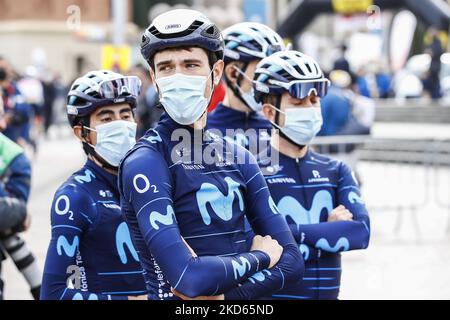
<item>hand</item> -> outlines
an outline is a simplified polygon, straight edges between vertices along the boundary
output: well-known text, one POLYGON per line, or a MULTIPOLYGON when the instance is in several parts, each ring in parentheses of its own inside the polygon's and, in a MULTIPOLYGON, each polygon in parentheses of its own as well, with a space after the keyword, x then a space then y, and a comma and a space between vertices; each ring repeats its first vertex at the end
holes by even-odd
POLYGON ((341 205, 332 211, 328 218, 328 222, 345 221, 353 221, 353 214, 342 205, 341 205))
POLYGON ((271 236, 267 236, 263 237, 259 235, 257 235, 253 238, 253 242, 251 247, 251 251, 257 250, 266 253, 270 258, 270 263, 269 268, 271 268, 277 264, 280 258, 283 251, 283 248, 278 244, 277 240, 271 238, 271 236))
POLYGON ((148 300, 148 296, 146 295, 142 295, 138 296, 128 296, 128 300, 148 300))
POLYGON ((190 298, 184 295, 172 288, 171 289, 172 293, 176 296, 183 300, 225 300, 225 298, 223 294, 216 296, 201 296, 193 298, 190 298))

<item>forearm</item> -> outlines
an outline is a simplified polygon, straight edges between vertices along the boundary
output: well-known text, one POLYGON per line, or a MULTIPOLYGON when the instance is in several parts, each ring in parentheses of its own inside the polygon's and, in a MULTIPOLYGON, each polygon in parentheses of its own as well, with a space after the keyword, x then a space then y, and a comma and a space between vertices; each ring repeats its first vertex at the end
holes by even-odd
POLYGON ((263 236, 268 235, 277 240, 279 244, 283 247, 283 252, 278 263, 272 268, 258 273, 254 275, 240 286, 232 289, 225 294, 225 299, 230 300, 248 300, 261 298, 268 295, 272 292, 280 290, 284 288, 286 284, 290 283, 297 282, 302 278, 305 270, 303 257, 283 217, 278 214, 268 216, 264 219, 256 219, 252 221, 256 233, 263 236))
POLYGON ((268 267, 270 263, 270 259, 268 255, 259 251, 244 253, 228 257, 209 256, 197 257, 192 256, 181 239, 178 241, 168 241, 167 239, 176 239, 174 235, 168 238, 169 230, 165 230, 164 234, 155 238, 150 245, 150 251, 159 265, 166 275, 173 288, 188 297, 207 296, 220 294, 226 292, 240 283, 252 275, 268 267))
POLYGON ((297 230, 297 236, 300 244, 305 244, 311 247, 333 253, 344 251, 363 249, 367 248, 370 235, 368 224, 363 221, 338 221, 336 222, 329 222, 307 225, 300 225, 297 230))

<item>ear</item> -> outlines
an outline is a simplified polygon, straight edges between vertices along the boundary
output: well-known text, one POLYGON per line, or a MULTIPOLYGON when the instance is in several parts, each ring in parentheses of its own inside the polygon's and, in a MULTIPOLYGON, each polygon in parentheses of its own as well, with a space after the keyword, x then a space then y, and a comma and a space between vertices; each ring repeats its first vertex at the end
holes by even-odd
POLYGON ((157 91, 158 95, 160 95, 160 90, 157 84, 156 80, 156 76, 154 71, 150 67, 150 72, 149 70, 151 80, 153 85, 154 85, 157 91))
POLYGON ((81 126, 77 125, 78 126, 73 127, 73 131, 75 135, 79 140, 83 142, 85 141, 85 137, 83 135, 83 131, 81 126))
POLYGON ((239 74, 235 69, 235 64, 233 63, 229 63, 225 68, 225 75, 226 77, 233 85, 236 84, 239 74))
POLYGON ((215 65, 213 72, 214 78, 214 85, 217 86, 218 86, 222 77, 224 70, 224 61, 222 60, 218 60, 215 65))
POLYGON ((149 72, 151 80, 154 82, 155 82, 156 77, 154 72, 152 68, 150 68, 149 72))
POLYGON ((87 134, 86 135, 85 130, 82 129, 82 126, 78 125, 74 127, 73 126, 73 131, 76 137, 82 142, 90 142, 89 134, 87 134))
POLYGON ((269 121, 274 122, 275 120, 275 113, 274 106, 270 104, 266 103, 263 105, 262 111, 264 115, 269 121))

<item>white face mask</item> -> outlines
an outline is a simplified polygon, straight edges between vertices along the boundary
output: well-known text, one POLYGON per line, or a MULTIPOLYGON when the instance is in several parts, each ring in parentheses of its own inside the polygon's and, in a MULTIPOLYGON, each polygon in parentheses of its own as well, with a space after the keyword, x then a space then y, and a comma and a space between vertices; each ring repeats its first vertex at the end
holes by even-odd
POLYGON ((137 124, 133 122, 121 120, 117 120, 105 124, 97 125, 95 129, 87 129, 97 132, 97 143, 94 147, 96 153, 104 159, 109 164, 114 167, 118 167, 120 162, 125 155, 136 143, 136 138, 137 124))
POLYGON ((274 108, 285 115, 285 124, 283 128, 273 123, 272 124, 282 131, 286 136, 299 145, 304 146, 308 145, 320 130, 323 124, 323 119, 320 107, 311 107, 303 108, 293 107, 291 108, 287 108, 284 112, 278 109, 274 108))
POLYGON ((160 92, 160 103, 164 106, 165 110, 173 120, 182 125, 190 125, 194 123, 203 115, 207 108, 213 93, 211 89, 211 94, 209 98, 204 97, 207 83, 212 73, 209 76, 191 76, 178 73, 174 75, 156 80, 156 82, 160 92))

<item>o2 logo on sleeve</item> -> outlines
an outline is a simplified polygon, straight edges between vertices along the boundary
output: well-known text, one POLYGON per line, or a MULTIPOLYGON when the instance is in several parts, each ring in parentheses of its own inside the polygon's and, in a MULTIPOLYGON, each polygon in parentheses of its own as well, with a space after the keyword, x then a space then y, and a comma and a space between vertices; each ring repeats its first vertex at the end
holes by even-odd
POLYGON ((65 216, 66 214, 70 214, 69 218, 68 219, 72 221, 74 220, 73 215, 73 211, 70 210, 70 200, 68 196, 66 195, 60 195, 55 202, 55 204, 54 209, 56 214, 60 216, 65 216))
POLYGON ((148 178, 143 174, 137 174, 133 179, 133 185, 135 189, 139 194, 143 194, 152 189, 153 193, 159 193, 159 191, 156 185, 151 185, 151 184, 148 178))

